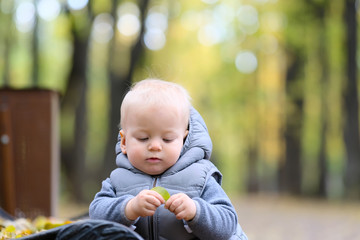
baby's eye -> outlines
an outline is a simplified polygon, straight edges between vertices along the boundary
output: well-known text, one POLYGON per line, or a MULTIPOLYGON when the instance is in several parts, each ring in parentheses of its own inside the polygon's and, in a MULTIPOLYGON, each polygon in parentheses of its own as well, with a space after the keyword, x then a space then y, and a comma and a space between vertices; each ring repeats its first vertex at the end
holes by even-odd
POLYGON ((164 142, 169 143, 173 141, 173 139, 163 139, 164 142))
POLYGON ((138 138, 138 142, 139 141, 143 142, 148 140, 148 138, 146 137, 142 138, 138 138))

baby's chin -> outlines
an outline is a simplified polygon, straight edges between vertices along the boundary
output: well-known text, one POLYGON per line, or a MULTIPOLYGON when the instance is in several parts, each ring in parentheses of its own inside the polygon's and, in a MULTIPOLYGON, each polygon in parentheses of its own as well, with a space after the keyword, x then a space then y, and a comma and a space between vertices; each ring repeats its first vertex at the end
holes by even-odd
POLYGON ((148 171, 142 171, 149 175, 154 176, 160 175, 164 173, 165 171, 166 170, 162 170, 154 171, 156 170, 150 171, 146 170, 148 171))
POLYGON ((152 168, 152 169, 140 167, 141 168, 135 167, 136 168, 144 173, 149 175, 154 176, 160 175, 166 171, 168 169, 159 168, 161 169, 157 168, 152 168))

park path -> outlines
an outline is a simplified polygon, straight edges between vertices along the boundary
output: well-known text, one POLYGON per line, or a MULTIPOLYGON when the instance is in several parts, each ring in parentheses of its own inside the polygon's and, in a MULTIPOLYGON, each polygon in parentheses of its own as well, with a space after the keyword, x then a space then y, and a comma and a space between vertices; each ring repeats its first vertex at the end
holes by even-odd
POLYGON ((236 198, 231 198, 234 205, 236 207, 240 223, 250 240, 345 240, 360 240, 360 202, 355 202, 349 203, 320 200, 299 199, 295 198, 263 195, 254 195, 252 196, 243 196, 236 198))

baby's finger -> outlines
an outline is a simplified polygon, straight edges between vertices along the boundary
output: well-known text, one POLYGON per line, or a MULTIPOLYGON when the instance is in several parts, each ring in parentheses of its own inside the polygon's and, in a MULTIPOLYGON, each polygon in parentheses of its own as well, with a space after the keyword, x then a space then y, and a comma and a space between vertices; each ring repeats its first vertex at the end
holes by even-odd
POLYGON ((158 193, 154 191, 150 191, 152 190, 148 191, 148 194, 158 200, 160 204, 158 205, 164 204, 165 202, 164 198, 158 193))
POLYGON ((175 215, 178 220, 185 219, 186 215, 186 212, 184 211, 179 211, 181 212, 175 213, 175 215))
POLYGON ((152 196, 149 198, 148 198, 146 207, 150 208, 151 209, 155 209, 157 208, 162 204, 160 200, 152 196))
POLYGON ((176 210, 177 211, 181 210, 179 208, 183 203, 182 199, 181 198, 179 199, 175 199, 169 207, 168 209, 170 209, 168 210, 176 214, 176 210))
POLYGON ((165 203, 164 207, 167 209, 169 209, 169 208, 177 198, 177 197, 176 193, 175 195, 172 195, 165 203))

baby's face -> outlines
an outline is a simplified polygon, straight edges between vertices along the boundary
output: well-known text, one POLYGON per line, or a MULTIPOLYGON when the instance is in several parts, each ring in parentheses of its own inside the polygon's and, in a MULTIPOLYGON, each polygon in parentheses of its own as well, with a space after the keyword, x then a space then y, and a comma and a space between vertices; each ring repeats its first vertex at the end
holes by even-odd
POLYGON ((183 113, 176 108, 168 106, 153 106, 149 107, 139 106, 135 108, 130 108, 126 114, 126 123, 124 127, 120 132, 122 136, 121 143, 121 148, 123 153, 126 154, 131 164, 136 168, 150 175, 157 175, 162 173, 170 167, 174 165, 178 159, 182 148, 184 139, 188 133, 187 128, 187 123, 185 123, 183 113))

